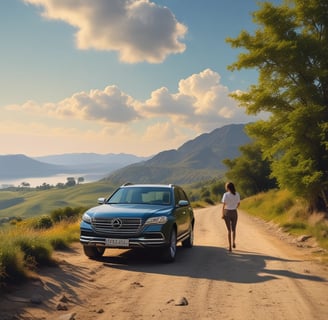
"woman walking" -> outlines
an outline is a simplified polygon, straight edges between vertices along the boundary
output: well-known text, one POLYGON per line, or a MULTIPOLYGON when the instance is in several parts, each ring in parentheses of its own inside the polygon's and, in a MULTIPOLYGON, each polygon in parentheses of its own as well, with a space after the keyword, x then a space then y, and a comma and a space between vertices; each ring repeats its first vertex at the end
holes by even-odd
POLYGON ((240 195, 236 190, 234 184, 231 182, 227 182, 225 186, 226 191, 223 195, 222 200, 223 205, 222 208, 222 219, 224 219, 228 232, 228 236, 229 250, 231 253, 232 247, 235 248, 236 246, 235 242, 236 236, 236 228, 238 217, 237 209, 240 203, 240 195))

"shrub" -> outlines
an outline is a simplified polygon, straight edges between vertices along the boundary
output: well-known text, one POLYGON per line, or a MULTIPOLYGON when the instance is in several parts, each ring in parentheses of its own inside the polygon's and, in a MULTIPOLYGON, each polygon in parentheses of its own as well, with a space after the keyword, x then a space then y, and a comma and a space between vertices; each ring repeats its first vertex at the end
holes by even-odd
POLYGON ((305 230, 307 228, 305 223, 301 222, 293 222, 289 223, 286 223, 282 224, 282 226, 285 231, 289 231, 293 229, 294 230, 305 230))
POLYGON ((22 230, 37 230, 48 229, 52 227, 53 226, 53 222, 50 217, 51 216, 43 215, 41 216, 35 217, 23 220, 20 222, 16 222, 15 226, 19 229, 22 230))
POLYGON ((211 198, 207 197, 205 197, 204 200, 207 204, 214 205, 215 205, 215 203, 211 198))
POLYGON ((201 197, 203 198, 211 196, 210 195, 210 191, 207 189, 203 189, 201 193, 201 197))
POLYGON ((23 280, 27 278, 27 271, 25 267, 24 253, 20 249, 20 248, 6 241, 1 243, 0 252, 0 284, 9 283, 19 283, 23 280))
POLYGON ((35 227, 37 229, 48 229, 52 227, 53 225, 53 223, 50 217, 51 216, 43 215, 38 219, 36 224, 35 227))
POLYGON ((30 269, 35 269, 39 265, 52 265, 53 261, 51 257, 53 249, 49 242, 45 241, 44 237, 38 236, 34 236, 28 235, 30 236, 25 236, 17 238, 16 243, 24 254, 24 259, 26 267, 30 269))
POLYGON ((286 198, 282 199, 276 199, 275 204, 273 207, 273 211, 277 214, 279 215, 284 214, 294 205, 294 203, 293 199, 289 198, 286 198))
POLYGON ((84 208, 78 207, 76 208, 66 207, 64 208, 60 208, 53 211, 52 211, 50 215, 52 220, 55 222, 59 222, 65 220, 69 220, 74 221, 78 219, 76 218, 79 218, 81 212, 84 211, 84 208))

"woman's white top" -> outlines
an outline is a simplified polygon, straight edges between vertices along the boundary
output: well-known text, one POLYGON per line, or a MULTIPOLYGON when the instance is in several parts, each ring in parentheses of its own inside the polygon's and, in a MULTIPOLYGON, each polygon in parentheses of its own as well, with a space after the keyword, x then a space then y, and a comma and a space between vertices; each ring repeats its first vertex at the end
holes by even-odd
POLYGON ((222 199, 222 203, 225 203, 225 209, 229 210, 233 210, 237 209, 238 205, 240 202, 240 196, 238 192, 237 191, 235 195, 228 191, 224 193, 222 199))

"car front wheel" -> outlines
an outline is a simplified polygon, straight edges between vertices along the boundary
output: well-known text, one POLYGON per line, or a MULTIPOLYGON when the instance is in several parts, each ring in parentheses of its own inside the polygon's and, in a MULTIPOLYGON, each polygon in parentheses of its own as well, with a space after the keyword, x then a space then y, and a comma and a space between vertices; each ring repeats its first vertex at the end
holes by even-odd
POLYGON ((83 248, 84 252, 86 256, 92 259, 96 259, 101 258, 105 250, 105 248, 104 247, 88 246, 84 245, 83 248))
POLYGON ((176 230, 173 228, 171 231, 170 235, 170 239, 169 246, 165 247, 163 250, 162 259, 166 262, 173 262, 175 259, 177 247, 177 239, 176 230))

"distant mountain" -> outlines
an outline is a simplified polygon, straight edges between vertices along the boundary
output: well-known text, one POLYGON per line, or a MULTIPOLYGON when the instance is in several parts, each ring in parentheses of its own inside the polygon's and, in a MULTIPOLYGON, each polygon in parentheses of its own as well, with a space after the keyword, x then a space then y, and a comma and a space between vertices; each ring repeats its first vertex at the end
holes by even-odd
POLYGON ((66 169, 62 166, 44 163, 33 159, 21 154, 15 155, 6 155, 0 156, 0 179, 13 179, 33 177, 37 177, 48 176, 58 174, 64 171, 66 169))
POLYGON ((109 154, 105 155, 89 153, 78 153, 74 154, 50 155, 48 156, 38 157, 34 159, 21 154, 15 155, 0 155, 0 179, 7 180, 24 178, 43 177, 47 177, 59 174, 82 174, 86 173, 100 176, 99 180, 115 170, 136 162, 143 161, 150 158, 148 157, 139 157, 127 154, 109 154))
POLYGON ((63 154, 43 156, 35 158, 37 160, 48 163, 65 166, 66 168, 70 168, 78 171, 79 172, 84 172, 103 173, 105 175, 117 169, 124 167, 128 165, 149 159, 151 157, 139 157, 134 155, 121 153, 119 154, 113 154, 79 153, 70 153, 68 154, 63 154))
POLYGON ((212 179, 212 178, 223 176, 226 168, 222 161, 227 158, 234 159, 240 155, 239 147, 252 141, 246 134, 244 130, 245 124, 232 124, 216 129, 210 133, 203 134, 194 139, 184 143, 181 147, 176 150, 168 150, 159 153, 149 160, 133 164, 113 172, 105 179, 117 184, 121 184, 126 182, 141 183, 172 183, 183 184, 212 179))
POLYGON ((0 155, 0 179, 4 180, 40 177, 47 177, 59 174, 95 175, 92 181, 101 179, 110 180, 115 184, 120 184, 128 181, 136 183, 177 183, 182 184, 209 179, 223 175, 226 169, 222 162, 225 158, 233 159, 240 155, 239 147, 251 141, 244 131, 245 124, 233 124, 216 129, 212 132, 203 134, 185 143, 177 149, 163 151, 152 157, 139 157, 127 154, 112 154, 78 153, 52 155, 40 157, 33 159, 23 155, 0 155))

